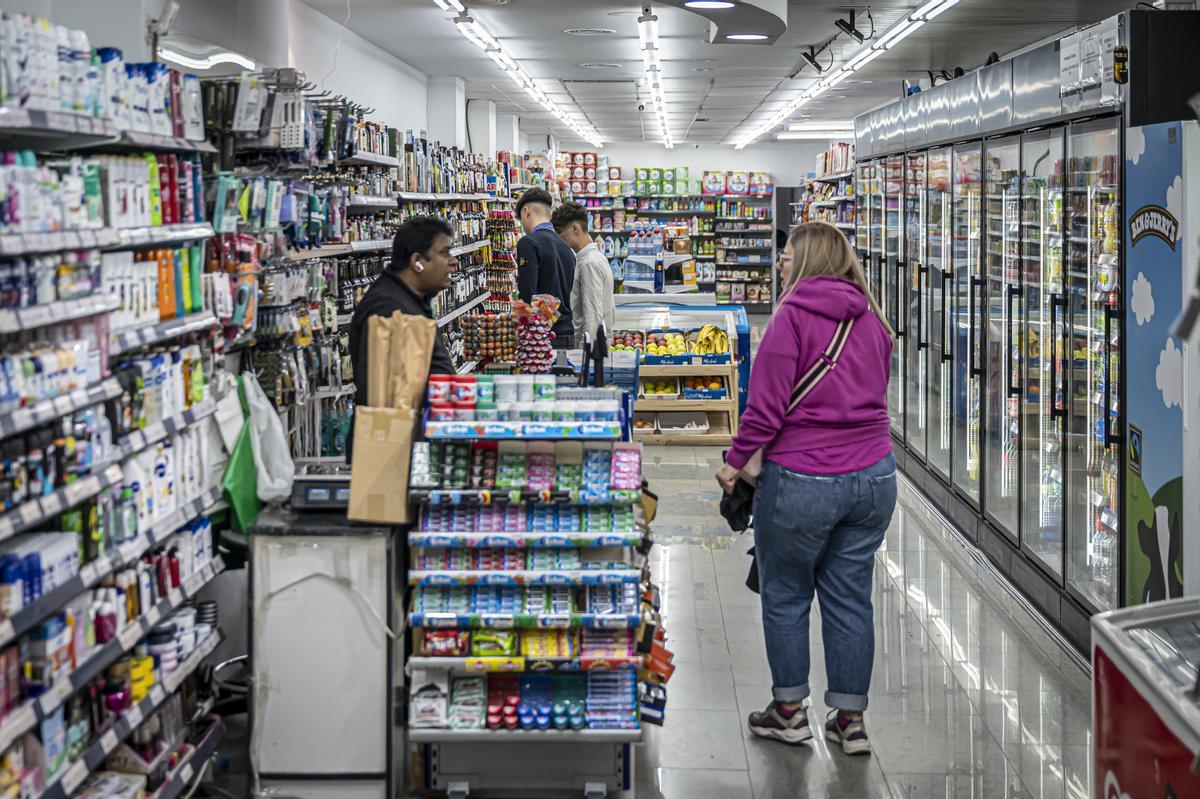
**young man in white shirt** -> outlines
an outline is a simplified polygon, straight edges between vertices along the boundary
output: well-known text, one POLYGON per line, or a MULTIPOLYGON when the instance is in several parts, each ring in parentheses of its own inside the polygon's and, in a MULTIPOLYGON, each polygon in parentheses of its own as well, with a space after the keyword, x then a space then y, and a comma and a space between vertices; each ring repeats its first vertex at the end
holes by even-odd
POLYGON ((551 222, 559 236, 575 251, 576 257, 574 278, 570 297, 575 345, 581 346, 585 332, 594 342, 599 324, 604 323, 606 335, 612 336, 615 309, 613 296, 614 282, 611 268, 608 261, 590 238, 587 229, 588 221, 587 210, 577 203, 569 202, 561 205, 552 212, 551 222))

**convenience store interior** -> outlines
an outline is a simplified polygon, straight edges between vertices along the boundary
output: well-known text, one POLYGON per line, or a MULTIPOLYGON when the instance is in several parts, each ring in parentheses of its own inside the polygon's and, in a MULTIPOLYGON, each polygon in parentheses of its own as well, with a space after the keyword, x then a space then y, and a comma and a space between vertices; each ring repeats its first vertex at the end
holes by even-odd
POLYGON ((1200 5, 1190 0, 885 0, 853 5, 811 0, 0 0, 0 797, 103 799, 398 799, 402 797, 1061 799, 1199 796, 1200 524, 1200 332, 1200 124, 1200 5), (827 223, 849 242, 893 338, 886 401, 899 496, 872 572, 874 651, 863 757, 828 737, 821 603, 811 614, 811 741, 769 740, 747 720, 773 698, 761 599, 748 578, 755 530, 733 531, 715 477, 746 413, 760 342, 785 299, 784 240, 802 224, 827 223), (613 327, 564 344, 551 331, 571 297, 522 297, 532 237, 520 197, 534 191, 586 210, 588 239, 612 272, 613 327), (405 230, 430 215, 449 225, 447 285, 422 295, 394 269, 405 230), (424 316, 355 314, 373 287, 397 280, 424 316), (451 375, 429 373, 444 348, 451 375))

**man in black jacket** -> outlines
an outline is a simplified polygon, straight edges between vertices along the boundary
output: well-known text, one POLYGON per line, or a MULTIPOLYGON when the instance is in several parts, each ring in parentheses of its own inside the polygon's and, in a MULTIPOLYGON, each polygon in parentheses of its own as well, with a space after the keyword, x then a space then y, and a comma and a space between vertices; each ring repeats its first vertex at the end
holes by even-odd
MULTIPOLYGON (((375 315, 389 317, 396 311, 433 319, 431 299, 450 285, 452 273, 457 270, 458 262, 451 252, 454 230, 445 219, 429 216, 418 216, 408 220, 398 228, 394 239, 392 264, 376 280, 357 305, 350 326, 350 350, 355 386, 355 405, 367 406, 368 392, 368 318, 375 315)), ((430 366, 430 374, 455 374, 455 369, 440 331, 436 333, 430 366)))
POLYGON ((517 244, 519 297, 527 303, 537 294, 548 294, 560 299, 560 316, 553 329, 555 335, 554 346, 560 348, 572 346, 573 322, 570 300, 575 270, 575 253, 560 237, 551 223, 552 197, 545 189, 532 188, 522 194, 514 208, 526 235, 517 244))

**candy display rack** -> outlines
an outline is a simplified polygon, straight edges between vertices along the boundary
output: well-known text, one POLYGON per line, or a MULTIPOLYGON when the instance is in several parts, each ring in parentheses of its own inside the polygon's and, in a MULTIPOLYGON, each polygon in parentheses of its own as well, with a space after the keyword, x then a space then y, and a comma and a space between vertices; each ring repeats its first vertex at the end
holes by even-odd
POLYGON ((595 798, 631 788, 633 778, 632 745, 642 739, 638 684, 645 657, 647 621, 656 615, 646 603, 648 534, 641 512, 641 444, 621 440, 625 426, 607 421, 541 424, 427 423, 427 439, 414 445, 409 497, 420 506, 419 521, 409 536, 411 596, 408 621, 411 646, 408 734, 423 788, 451 796, 579 794, 595 798), (586 439, 571 439, 570 432, 591 423, 586 439), (538 768, 512 769, 513 762, 529 763, 536 757, 538 768))

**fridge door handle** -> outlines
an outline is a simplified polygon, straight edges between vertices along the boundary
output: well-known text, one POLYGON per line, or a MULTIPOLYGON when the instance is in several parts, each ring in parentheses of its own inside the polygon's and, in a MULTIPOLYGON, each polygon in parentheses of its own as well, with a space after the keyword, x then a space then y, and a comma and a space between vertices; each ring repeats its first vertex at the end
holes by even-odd
POLYGON ((979 347, 976 342, 977 327, 976 329, 977 318, 982 328, 982 308, 984 300, 983 295, 984 282, 982 278, 972 277, 969 284, 969 298, 968 353, 969 357, 968 361, 969 375, 976 377, 983 377, 983 369, 979 362, 979 347), (975 314, 978 309, 979 315, 975 314))
POLYGON ((1060 306, 1065 310, 1065 297, 1060 294, 1050 294, 1050 334, 1051 340, 1050 359, 1050 376, 1051 418, 1066 418, 1066 407, 1060 407, 1058 398, 1059 370, 1059 348, 1060 338, 1058 332, 1058 310, 1060 306))
POLYGON ((1111 362, 1112 354, 1112 324, 1118 314, 1118 309, 1110 304, 1105 306, 1103 328, 1104 344, 1104 443, 1106 447, 1121 443, 1121 436, 1113 432, 1113 392, 1112 379, 1113 371, 1111 362))
POLYGON ((924 328, 925 319, 924 308, 924 294, 926 282, 927 267, 921 266, 917 270, 917 309, 916 322, 917 350, 925 350, 928 346, 928 342, 925 336, 921 335, 924 328))
POLYGON ((903 325, 904 318, 901 312, 904 306, 903 297, 905 294, 905 283, 904 279, 905 269, 905 263, 901 260, 897 260, 895 265, 897 281, 893 299, 895 319, 896 321, 896 337, 901 338, 907 337, 903 325))
POLYGON ((1020 287, 1014 284, 1009 284, 1006 288, 1007 333, 1008 345, 1007 376, 1006 381, 1009 397, 1020 397, 1020 387, 1014 379, 1016 355, 1016 351, 1019 344, 1016 340, 1014 335, 1015 317, 1013 305, 1013 300, 1019 297, 1021 293, 1020 287))
POLYGON ((949 362, 953 360, 952 350, 953 334, 953 320, 949 310, 949 302, 951 294, 950 286, 952 281, 952 274, 947 271, 941 271, 942 299, 941 308, 944 325, 942 344, 942 362, 949 362))

